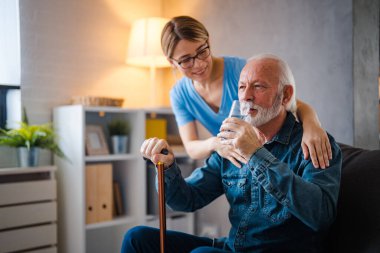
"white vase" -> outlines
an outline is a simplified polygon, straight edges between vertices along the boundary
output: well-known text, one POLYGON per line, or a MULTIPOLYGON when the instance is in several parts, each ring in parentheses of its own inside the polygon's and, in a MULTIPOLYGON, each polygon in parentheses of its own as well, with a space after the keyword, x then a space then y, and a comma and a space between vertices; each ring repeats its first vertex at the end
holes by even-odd
POLYGON ((32 148, 28 149, 25 147, 19 147, 18 150, 18 156, 19 166, 22 167, 34 167, 38 166, 39 156, 39 148, 35 147, 30 147, 32 148))
POLYGON ((128 136, 124 135, 113 135, 112 137, 111 135, 112 144, 112 148, 113 154, 124 154, 128 152, 128 136))

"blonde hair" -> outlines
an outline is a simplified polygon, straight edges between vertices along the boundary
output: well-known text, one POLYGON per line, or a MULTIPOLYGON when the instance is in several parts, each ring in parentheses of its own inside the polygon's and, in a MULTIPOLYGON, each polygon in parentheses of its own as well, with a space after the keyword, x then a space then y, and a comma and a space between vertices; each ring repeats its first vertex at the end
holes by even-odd
POLYGON ((186 40, 194 42, 201 41, 208 41, 209 34, 204 25, 197 20, 189 16, 178 16, 171 19, 164 27, 161 34, 161 45, 163 52, 166 57, 171 58, 174 50, 180 40, 186 40))

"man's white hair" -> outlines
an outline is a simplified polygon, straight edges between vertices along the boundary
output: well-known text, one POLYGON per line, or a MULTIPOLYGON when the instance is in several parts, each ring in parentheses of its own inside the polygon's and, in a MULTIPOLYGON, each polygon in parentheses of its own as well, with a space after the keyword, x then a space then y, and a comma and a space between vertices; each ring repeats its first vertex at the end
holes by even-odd
POLYGON ((283 60, 277 56, 272 54, 261 54, 250 57, 247 62, 249 62, 255 60, 259 60, 268 59, 277 61, 280 69, 279 84, 279 92, 282 92, 285 85, 291 85, 293 88, 293 93, 291 98, 287 104, 286 103, 285 109, 290 112, 295 113, 297 108, 296 101, 296 87, 294 77, 292 72, 288 64, 283 60))

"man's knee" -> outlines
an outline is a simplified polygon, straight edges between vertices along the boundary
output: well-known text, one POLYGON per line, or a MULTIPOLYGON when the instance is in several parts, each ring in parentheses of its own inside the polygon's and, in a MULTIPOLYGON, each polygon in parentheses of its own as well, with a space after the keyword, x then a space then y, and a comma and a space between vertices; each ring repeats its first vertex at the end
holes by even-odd
POLYGON ((127 232, 124 237, 121 250, 122 253, 144 252, 149 252, 149 245, 147 245, 146 241, 151 239, 153 234, 155 234, 157 229, 152 228, 144 226, 136 226, 127 231, 127 232))
POLYGON ((124 237, 124 240, 130 241, 129 240, 139 241, 144 239, 144 236, 146 241, 146 236, 148 233, 152 228, 145 226, 137 226, 128 230, 124 237))

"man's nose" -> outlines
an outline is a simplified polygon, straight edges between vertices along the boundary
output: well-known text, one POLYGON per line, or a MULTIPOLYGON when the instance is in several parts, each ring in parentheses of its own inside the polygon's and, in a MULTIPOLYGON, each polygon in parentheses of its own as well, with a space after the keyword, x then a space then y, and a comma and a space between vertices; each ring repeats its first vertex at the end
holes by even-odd
POLYGON ((248 101, 253 101, 254 99, 254 95, 252 91, 248 85, 243 91, 239 93, 239 100, 248 101))

